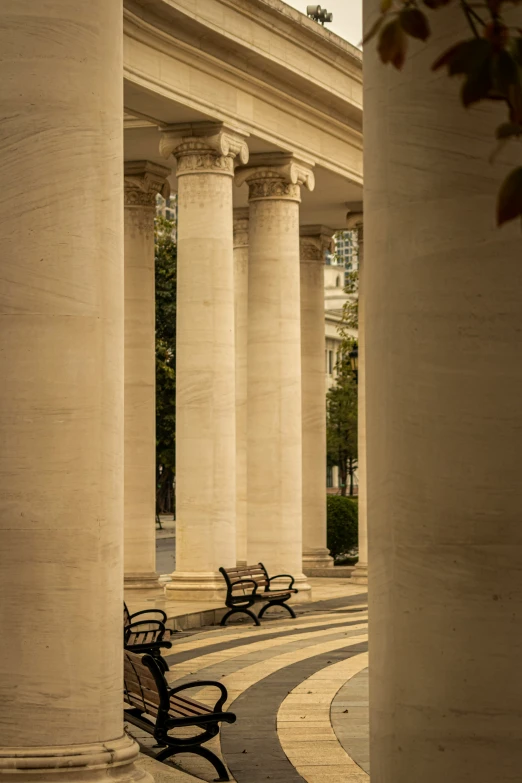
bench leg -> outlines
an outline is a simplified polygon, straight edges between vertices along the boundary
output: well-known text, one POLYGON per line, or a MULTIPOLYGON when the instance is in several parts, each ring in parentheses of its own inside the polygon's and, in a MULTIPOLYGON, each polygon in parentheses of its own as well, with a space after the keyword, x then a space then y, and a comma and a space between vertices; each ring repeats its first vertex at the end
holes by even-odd
POLYGON ((267 609, 273 606, 279 606, 287 610, 292 618, 296 618, 296 615, 292 608, 287 604, 283 602, 271 601, 273 602, 269 602, 263 606, 259 613, 259 618, 262 618, 267 609))
POLYGON ((172 755, 178 755, 182 753, 193 753, 201 756, 209 761, 214 767, 219 777, 215 781, 229 781, 230 779, 224 764, 218 756, 208 749, 203 747, 183 748, 170 748, 158 754, 155 758, 159 761, 164 761, 172 755))
POLYGON ((260 623, 258 619, 255 614, 246 608, 232 608, 225 614, 220 623, 221 626, 225 626, 227 621, 233 614, 240 613, 244 613, 248 615, 254 622, 256 626, 260 626, 260 623))

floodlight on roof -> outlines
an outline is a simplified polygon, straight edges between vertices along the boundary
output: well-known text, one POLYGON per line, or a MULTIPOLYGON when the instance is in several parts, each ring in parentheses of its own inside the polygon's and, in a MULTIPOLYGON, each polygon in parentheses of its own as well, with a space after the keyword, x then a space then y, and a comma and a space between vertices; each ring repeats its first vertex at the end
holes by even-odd
POLYGON ((308 5, 306 13, 308 17, 321 24, 324 26, 325 22, 333 22, 333 14, 325 9, 322 9, 320 5, 308 5))

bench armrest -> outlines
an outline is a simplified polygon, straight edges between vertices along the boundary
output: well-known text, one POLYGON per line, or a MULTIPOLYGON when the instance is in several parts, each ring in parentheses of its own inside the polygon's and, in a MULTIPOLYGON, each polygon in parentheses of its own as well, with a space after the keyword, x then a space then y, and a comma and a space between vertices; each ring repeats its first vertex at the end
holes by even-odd
MULTIPOLYGON (((143 615, 159 615, 159 617, 152 617, 151 620, 164 623, 167 621, 167 617, 166 613, 162 610, 158 609, 149 609, 147 610, 143 610, 130 614, 129 612, 129 617, 130 623, 134 623, 136 618, 143 615)), ((146 620, 142 620, 142 622, 147 622, 146 620)))
POLYGON ((295 581, 294 577, 288 574, 279 574, 268 578, 269 587, 271 582, 272 581, 281 578, 287 578, 290 580, 290 584, 288 585, 288 589, 292 589, 295 581))
POLYGON ((228 695, 226 687, 222 683, 215 681, 197 680, 192 682, 183 684, 168 690, 168 694, 169 698, 184 690, 196 687, 198 688, 211 686, 217 688, 221 693, 213 708, 214 712, 221 712, 228 695))
POLYGON ((127 640, 131 634, 152 632, 158 635, 156 641, 161 641, 166 631, 164 624, 162 622, 155 620, 147 621, 132 622, 124 627, 124 639, 127 640))

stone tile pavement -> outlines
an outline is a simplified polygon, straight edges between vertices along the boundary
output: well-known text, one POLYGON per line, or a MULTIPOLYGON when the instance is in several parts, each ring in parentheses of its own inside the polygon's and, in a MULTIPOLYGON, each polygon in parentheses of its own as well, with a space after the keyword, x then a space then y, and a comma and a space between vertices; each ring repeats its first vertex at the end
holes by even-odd
MULTIPOLYGON (((314 603, 297 607, 299 614, 295 621, 281 614, 268 619, 258 628, 249 624, 235 624, 225 628, 213 627, 174 636, 168 660, 170 669, 167 679, 174 684, 201 679, 217 679, 227 686, 229 697, 227 707, 237 714, 237 723, 222 726, 221 736, 207 745, 224 759, 235 783, 364 783, 369 781, 367 666, 367 609, 365 588, 352 585, 348 581, 324 579, 330 586, 316 590, 314 603)), ((159 783, 188 783, 195 780, 214 780, 215 772, 205 760, 193 755, 183 755, 172 763, 161 764, 144 756, 140 763, 148 765, 159 783)), ((128 729, 149 752, 154 741, 129 724, 128 729)), ((196 688, 192 693, 199 699, 210 702, 216 691, 196 688)))

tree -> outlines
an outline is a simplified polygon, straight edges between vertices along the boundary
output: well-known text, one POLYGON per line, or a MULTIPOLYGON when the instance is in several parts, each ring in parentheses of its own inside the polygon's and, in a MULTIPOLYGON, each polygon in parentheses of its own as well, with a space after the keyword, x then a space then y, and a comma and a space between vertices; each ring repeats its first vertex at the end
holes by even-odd
POLYGON ((329 465, 338 465, 341 483, 341 494, 346 496, 346 487, 349 479, 349 493, 352 497, 354 493, 354 473, 356 469, 358 452, 357 427, 358 394, 357 384, 348 360, 341 359, 337 366, 338 373, 336 383, 327 393, 327 456, 329 465))
POLYGON ((176 382, 175 366, 176 356, 176 267, 177 253, 176 244, 173 234, 174 226, 173 222, 159 216, 155 220, 155 276, 156 298, 156 487, 156 513, 174 512, 173 484, 175 473, 175 432, 176 410, 175 404, 176 382))
MULTIPOLYGON (((433 71, 446 67, 449 75, 464 77, 460 101, 466 108, 483 101, 495 101, 505 105, 508 117, 496 128, 497 152, 509 139, 522 139, 522 29, 518 26, 511 26, 506 23, 505 13, 509 6, 519 6, 522 0, 486 0, 478 3, 467 0, 381 0, 380 8, 381 14, 365 36, 363 44, 378 34, 378 53, 382 63, 391 63, 398 71, 404 66, 409 38, 425 41, 432 35, 428 17, 421 7, 433 12, 448 7, 460 7, 472 37, 456 42, 438 57, 431 67, 433 71)), ((500 188, 497 203, 497 225, 522 217, 522 167, 516 167, 506 178, 500 188)))

